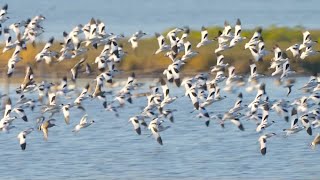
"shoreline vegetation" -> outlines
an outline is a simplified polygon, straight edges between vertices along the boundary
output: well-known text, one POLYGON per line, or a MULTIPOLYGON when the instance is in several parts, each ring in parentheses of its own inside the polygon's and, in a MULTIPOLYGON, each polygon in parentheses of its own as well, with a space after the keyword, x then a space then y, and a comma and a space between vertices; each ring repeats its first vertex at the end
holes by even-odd
MULTIPOLYGON (((117 65, 119 70, 126 73, 115 76, 120 77, 134 72, 138 75, 144 77, 159 77, 163 71, 172 61, 162 53, 155 55, 153 54, 159 46, 153 32, 148 32, 148 37, 139 40, 139 47, 133 50, 125 38, 119 42, 123 47, 124 51, 127 53, 123 60, 117 65)), ((25 77, 25 64, 32 64, 36 76, 40 76, 46 78, 59 78, 63 76, 68 72, 70 75, 70 70, 78 61, 82 56, 50 65, 37 63, 35 61, 36 54, 40 52, 47 40, 36 41, 35 47, 28 43, 27 50, 22 51, 21 55, 23 60, 17 64, 13 78, 25 77)), ((270 61, 273 56, 272 48, 277 45, 284 51, 293 44, 302 42, 302 32, 306 29, 302 27, 296 27, 292 28, 271 26, 271 27, 263 29, 262 34, 264 38, 266 48, 270 53, 264 58, 263 62, 256 62, 258 72, 269 75, 272 73, 269 69, 270 61)), ((203 72, 210 72, 210 67, 215 65, 217 56, 213 51, 218 46, 216 41, 206 46, 198 48, 195 47, 200 40, 200 30, 191 30, 187 40, 191 42, 193 50, 200 53, 189 61, 183 68, 182 73, 191 75, 203 72)), ((225 62, 235 66, 237 74, 246 75, 250 70, 249 65, 252 58, 250 51, 244 48, 244 44, 249 40, 256 29, 243 29, 241 35, 248 38, 235 47, 220 53, 225 56, 225 62)), ((320 55, 309 57, 303 60, 293 58, 291 52, 287 52, 291 67, 299 75, 305 75, 317 73, 320 69, 320 55)), ((95 59, 102 51, 103 47, 96 49, 89 47, 89 51, 86 53, 87 61, 95 72, 97 74, 96 64, 93 64, 95 59)), ((0 55, 0 71, 4 79, 6 77, 7 63, 14 50, 11 50, 0 55)), ((223 30, 223 27, 208 27, 208 33, 209 39, 214 39, 217 35, 219 30, 223 30)), ((62 32, 60 37, 56 37, 52 49, 59 52, 61 48, 60 44, 62 37, 62 32)), ((314 40, 320 41, 320 30, 308 30, 314 40)), ((80 78, 86 78, 86 75, 80 74, 80 78)), ((0 49, 2 51, 4 45, 2 42, 0 49)), ((314 49, 318 50, 317 45, 314 49)), ((161 33, 165 34, 169 31, 161 33)), ((169 43, 169 40, 165 40, 169 43)))

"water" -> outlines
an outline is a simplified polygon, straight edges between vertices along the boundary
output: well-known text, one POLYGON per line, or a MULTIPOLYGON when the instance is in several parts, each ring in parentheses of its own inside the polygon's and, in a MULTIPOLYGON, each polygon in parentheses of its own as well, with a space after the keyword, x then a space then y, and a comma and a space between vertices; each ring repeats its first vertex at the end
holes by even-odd
POLYGON ((141 29, 152 35, 156 32, 161 32, 171 27, 188 25, 194 29, 200 29, 201 25, 210 26, 222 26, 224 21, 227 20, 233 25, 238 17, 243 21, 243 28, 253 28, 259 26, 267 27, 272 25, 293 27, 299 25, 309 28, 320 28, 318 21, 320 17, 319 13, 319 8, 320 2, 316 0, 303 1, 299 0, 267 0, 248 0, 244 1, 230 0, 219 1, 205 0, 200 0, 196 1, 190 0, 180 0, 176 1, 166 0, 150 0, 146 1, 140 0, 135 1, 127 0, 96 0, 92 1, 82 0, 73 1, 57 0, 30 0, 26 1, 16 0, 11 0, 7 2, 9 4, 10 20, 8 24, 40 14, 43 14, 47 19, 44 24, 46 32, 42 37, 47 37, 54 36, 61 39, 63 31, 69 31, 76 25, 80 23, 87 23, 91 17, 99 18, 106 23, 106 29, 108 32, 123 33, 128 36, 141 29))
MULTIPOLYGON (((314 139, 304 131, 286 138, 282 137, 282 129, 291 126, 273 112, 269 118, 277 122, 269 127, 266 132, 274 132, 278 135, 268 140, 266 157, 260 154, 258 139, 260 135, 255 132, 255 124, 242 119, 245 129, 243 133, 230 123, 226 123, 226 128, 222 129, 218 123, 212 120, 209 127, 205 127, 204 120, 195 118, 196 114, 189 114, 193 107, 187 98, 180 98, 168 107, 179 110, 174 114, 175 123, 165 122, 171 128, 161 133, 164 145, 160 146, 149 134, 148 129, 142 129, 142 135, 138 136, 134 131, 132 125, 127 123, 129 117, 137 114, 146 103, 146 98, 133 99, 134 104, 127 106, 120 110, 120 117, 116 118, 113 113, 102 110, 102 104, 95 101, 86 101, 84 104, 90 119, 94 119, 96 123, 89 127, 81 130, 76 136, 71 131, 84 113, 78 110, 71 110, 71 122, 69 126, 65 125, 62 115, 58 114, 53 117, 57 119, 57 127, 49 128, 49 140, 45 143, 41 132, 34 131, 27 138, 27 150, 21 152, 16 135, 26 127, 34 127, 35 117, 39 116, 38 109, 33 113, 28 111, 29 122, 24 122, 20 120, 16 120, 14 125, 18 128, 12 130, 9 134, 0 133, 1 154, 0 159, 1 164, 0 169, 2 179, 127 179, 167 179, 177 178, 204 179, 221 178, 225 179, 244 178, 255 179, 259 178, 268 179, 315 179, 319 178, 319 156, 320 150, 311 150, 307 145, 314 139)), ((217 112, 224 111, 233 106, 236 99, 236 94, 229 94, 223 91, 221 95, 228 95, 226 99, 209 107, 208 111, 217 112)), ((273 79, 263 79, 267 84, 267 92, 271 99, 285 98, 286 89, 273 86, 273 79)), ((297 79, 297 83, 294 87, 288 101, 306 94, 296 90, 309 79, 301 77, 297 79)), ((244 104, 248 104, 255 97, 255 92, 250 93, 244 93, 244 104)), ((183 92, 182 88, 178 89, 170 86, 173 95, 181 96, 183 92)), ((12 91, 11 97, 14 103, 17 98, 12 91)), ((59 98, 59 103, 67 101, 65 99, 59 98)), ((318 133, 320 129, 315 129, 313 133, 318 133)), ((145 91, 148 87, 144 87, 141 91, 145 91)), ((239 91, 245 92, 241 87, 239 91)), ((108 95, 108 100, 112 99, 108 95)))

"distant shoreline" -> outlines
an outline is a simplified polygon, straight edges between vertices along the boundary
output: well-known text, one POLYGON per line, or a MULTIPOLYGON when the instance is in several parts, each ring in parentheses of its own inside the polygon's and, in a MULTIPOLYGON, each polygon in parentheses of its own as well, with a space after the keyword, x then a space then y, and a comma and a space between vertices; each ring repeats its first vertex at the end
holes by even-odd
MULTIPOLYGON (((121 71, 130 73, 135 72, 144 77, 158 77, 163 71, 172 61, 162 53, 157 55, 152 55, 158 47, 157 39, 153 38, 144 38, 139 41, 139 46, 134 52, 131 47, 126 38, 118 43, 122 44, 124 51, 128 53, 124 58, 121 63, 117 65, 121 71)), ((40 68, 39 64, 36 64, 34 59, 37 53, 40 52, 44 45, 44 42, 37 42, 35 48, 29 43, 26 51, 21 52, 23 60, 17 64, 15 73, 12 77, 23 77, 25 72, 25 65, 30 63, 35 72, 36 76, 40 74, 39 72, 42 67, 42 74, 45 74, 45 77, 61 77, 66 76, 70 77, 70 70, 74 65, 83 56, 70 60, 65 60, 52 66, 44 65, 40 68)), ((192 42, 192 50, 200 52, 198 55, 187 62, 182 71, 183 74, 196 74, 199 72, 210 72, 210 67, 216 65, 216 55, 213 50, 217 47, 217 41, 205 47, 197 48, 194 46, 200 41, 200 31, 191 31, 186 41, 192 42)), ((271 27, 263 29, 262 33, 267 51, 271 51, 274 45, 278 45, 284 51, 293 44, 302 42, 302 31, 306 29, 299 27, 291 28, 283 27, 271 27)), ((244 50, 244 45, 246 40, 232 49, 222 52, 225 57, 225 62, 236 67, 236 74, 248 74, 249 70, 250 60, 252 57, 249 50, 244 50)), ((291 54, 287 51, 290 61, 291 68, 301 74, 312 74, 320 72, 320 54, 303 60, 297 60, 293 59, 291 54)), ((270 64, 270 60, 273 56, 272 52, 265 57, 263 62, 257 62, 257 69, 258 73, 271 74, 271 72, 268 68, 270 64)), ((87 56, 87 62, 91 65, 93 70, 97 69, 95 64, 93 64, 94 60, 102 51, 103 47, 96 49, 90 47, 87 56)), ((0 55, 0 72, 5 73, 7 69, 7 62, 14 50, 11 50, 0 55)), ((218 31, 224 29, 221 27, 210 27, 207 34, 211 40, 217 35, 218 31)), ((313 39, 320 41, 320 30, 309 30, 313 39)), ((247 30, 243 29, 242 36, 250 38, 256 29, 247 30)), ((55 41, 51 50, 59 51, 61 47, 58 41, 55 41)), ((317 44, 314 49, 319 50, 320 48, 317 44)), ((80 79, 84 76, 80 74, 80 79)), ((123 77, 125 75, 116 75, 123 77)), ((161 33, 166 35, 166 32, 161 33)), ((165 40, 169 43, 167 39, 165 40)), ((1 50, 3 45, 0 48, 1 50)))

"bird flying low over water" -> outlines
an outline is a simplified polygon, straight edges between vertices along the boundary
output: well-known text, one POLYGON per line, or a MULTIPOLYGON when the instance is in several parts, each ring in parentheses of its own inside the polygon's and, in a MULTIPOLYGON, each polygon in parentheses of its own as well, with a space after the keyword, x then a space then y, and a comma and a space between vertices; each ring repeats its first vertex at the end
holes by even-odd
POLYGON ((92 120, 89 122, 87 122, 87 118, 88 116, 86 113, 80 120, 79 124, 77 124, 73 130, 73 132, 77 133, 77 132, 81 131, 79 130, 87 127, 93 124, 94 123, 96 122, 93 120, 92 120))
POLYGON ((57 120, 53 119, 46 120, 43 118, 41 123, 39 127, 37 128, 44 133, 43 134, 45 141, 49 140, 48 139, 48 129, 52 127, 56 126, 55 121, 57 120))
POLYGON ((265 155, 267 152, 267 147, 266 145, 267 139, 271 137, 277 135, 274 133, 268 133, 270 134, 265 134, 259 137, 259 140, 258 140, 260 144, 260 151, 262 155, 265 155))
POLYGON ((148 127, 148 130, 149 128, 153 136, 160 145, 163 145, 163 142, 161 137, 159 133, 159 127, 160 127, 159 125, 158 118, 153 119, 149 124, 148 127))
POLYGON ((314 149, 316 145, 320 144, 320 134, 318 133, 315 137, 313 141, 311 142, 310 146, 314 149))
MULTIPOLYGON (((46 16, 39 14, 33 17, 24 17, 20 20, 9 12, 8 4, 1 4, 0 9, 0 33, 3 37, 3 47, 1 57, 5 63, 3 68, 5 76, 1 95, 3 114, 0 120, 0 131, 5 133, 2 138, 13 133, 19 141, 22 150, 26 150, 26 139, 36 127, 47 142, 49 137, 55 139, 56 135, 62 132, 87 133, 90 141, 94 142, 101 130, 107 123, 120 125, 106 128, 116 128, 120 134, 127 130, 137 135, 130 142, 148 135, 152 136, 150 142, 157 146, 164 146, 166 142, 174 142, 177 136, 171 135, 184 129, 183 136, 189 136, 196 132, 208 131, 205 138, 216 138, 211 133, 222 133, 225 138, 250 136, 258 139, 261 155, 267 155, 267 138, 271 143, 285 137, 290 140, 302 139, 317 134, 320 126, 320 76, 318 76, 316 67, 307 67, 313 57, 317 58, 319 54, 317 38, 307 30, 302 33, 303 39, 284 47, 282 42, 271 42, 272 29, 264 33, 261 27, 256 28, 251 37, 245 37, 249 31, 243 32, 246 24, 237 18, 234 25, 227 20, 213 35, 214 29, 204 26, 196 28, 202 31, 196 32, 188 26, 175 27, 164 34, 157 30, 153 37, 143 39, 148 36, 142 29, 128 36, 111 32, 108 23, 94 17, 85 22, 79 22, 68 30, 59 33, 61 37, 49 35, 52 30, 45 28, 46 16), (295 76, 304 69, 296 66, 300 64, 314 72, 309 79, 295 76), (121 128, 122 118, 127 119, 128 128, 121 128), (218 123, 224 131, 212 130, 218 123), (270 138, 281 132, 284 137, 270 138), (29 127, 30 124, 37 124, 34 129, 29 127), (192 123, 199 124, 192 128, 192 123), (50 38, 41 40, 43 36, 50 38), (275 79, 275 84, 269 82, 275 79), (73 120, 80 119, 79 123, 73 120)), ((319 133, 310 144, 313 149, 320 143, 319 133)), ((107 129, 105 132, 111 140, 113 137, 107 129)), ((31 146, 38 140, 30 138, 31 146)), ((40 134, 33 133, 32 137, 40 134)), ((305 141, 310 143, 310 138, 305 141)), ((252 149, 257 148, 255 144, 252 149)))
POLYGON ((19 143, 22 150, 25 150, 26 148, 27 142, 26 144, 26 139, 27 135, 31 133, 34 129, 32 128, 28 128, 30 129, 27 129, 23 131, 20 132, 17 137, 19 139, 19 143))

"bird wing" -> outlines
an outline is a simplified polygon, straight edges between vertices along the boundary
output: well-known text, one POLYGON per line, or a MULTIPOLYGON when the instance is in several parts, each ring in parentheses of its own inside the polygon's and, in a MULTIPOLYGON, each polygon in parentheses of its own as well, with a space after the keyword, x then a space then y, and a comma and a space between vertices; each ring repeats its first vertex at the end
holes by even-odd
POLYGON ((234 118, 230 120, 233 124, 237 126, 239 129, 243 131, 244 129, 242 124, 238 118, 234 118))
POLYGON ((46 51, 50 49, 49 48, 52 46, 54 39, 54 37, 51 37, 45 45, 43 49, 44 50, 46 51))
POLYGON ((153 127, 152 125, 151 130, 153 136, 157 141, 161 146, 162 144, 162 140, 157 128, 154 126, 153 127))
POLYGON ((44 139, 47 140, 48 138, 48 128, 46 127, 42 127, 42 131, 44 136, 44 139))
POLYGON ((235 36, 240 36, 241 34, 241 23, 240 19, 237 19, 237 22, 235 26, 235 36))
POLYGON ((260 151, 262 155, 265 155, 266 153, 266 139, 265 135, 261 135, 263 136, 260 136, 259 140, 260 146, 260 151))
POLYGON ((62 109, 64 117, 66 124, 69 124, 70 122, 70 114, 69 107, 67 104, 65 107, 64 105, 62 109))
POLYGON ((297 125, 298 121, 297 109, 295 108, 293 108, 291 112, 291 128, 295 127, 297 125))
POLYGON ((202 42, 208 38, 208 33, 207 29, 203 28, 203 30, 201 32, 201 42, 202 42))
POLYGON ((25 113, 24 109, 17 107, 19 108, 14 108, 13 111, 17 113, 20 118, 22 118, 26 123, 28 121, 27 117, 25 113))
POLYGON ((141 130, 138 118, 134 117, 130 119, 133 125, 136 132, 140 135, 141 134, 141 130))
POLYGON ((26 88, 27 86, 32 84, 33 82, 33 80, 34 76, 33 71, 30 65, 28 65, 26 69, 26 74, 24 80, 22 84, 23 84, 23 88, 26 88))
POLYGON ((86 114, 81 118, 80 123, 80 125, 86 124, 87 123, 87 119, 88 115, 86 114))
POLYGON ((9 117, 10 114, 12 109, 11 100, 12 99, 8 98, 6 103, 5 108, 4 117, 9 117))
POLYGON ((169 96, 169 89, 167 84, 163 78, 160 79, 161 87, 163 92, 163 96, 165 97, 169 96))
POLYGON ((189 96, 193 104, 196 109, 199 109, 199 101, 197 96, 197 92, 196 94, 195 90, 191 90, 189 93, 189 96))
POLYGON ((309 31, 305 31, 303 34, 303 43, 304 43, 311 40, 310 33, 309 31))

